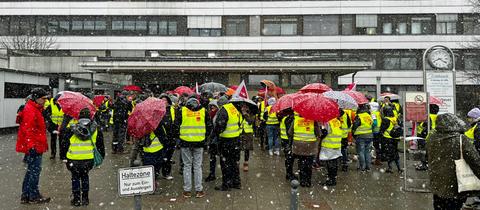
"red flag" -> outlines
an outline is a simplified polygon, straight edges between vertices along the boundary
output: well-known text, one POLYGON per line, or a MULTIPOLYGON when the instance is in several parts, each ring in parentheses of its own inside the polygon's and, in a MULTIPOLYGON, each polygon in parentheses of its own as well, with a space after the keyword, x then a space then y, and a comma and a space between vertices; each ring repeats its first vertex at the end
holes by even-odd
POLYGON ((249 97, 248 93, 244 80, 242 80, 242 81, 238 87, 237 88, 235 92, 232 97, 240 97, 244 98, 249 99, 249 97))
POLYGON ((198 83, 196 82, 195 90, 197 95, 201 94, 199 92, 199 90, 198 83))
POLYGON ((348 91, 355 91, 356 89, 357 82, 352 82, 354 83, 349 84, 345 90, 348 91))

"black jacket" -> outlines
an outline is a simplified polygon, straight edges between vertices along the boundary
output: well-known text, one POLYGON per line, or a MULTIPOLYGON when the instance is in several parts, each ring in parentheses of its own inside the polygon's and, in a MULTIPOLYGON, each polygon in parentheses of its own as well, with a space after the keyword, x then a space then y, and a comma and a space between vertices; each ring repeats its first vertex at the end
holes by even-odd
MULTIPOLYGON (((219 109, 219 110, 216 114, 216 118, 214 126, 213 135, 218 136, 226 129, 228 120, 228 114, 225 108, 223 107, 219 109)), ((239 112, 240 112, 241 109, 239 104, 237 103, 232 103, 239 112)), ((219 139, 224 139, 220 137, 219 137, 219 139)))
POLYGON ((128 118, 128 112, 132 111, 132 109, 133 107, 131 102, 129 101, 124 97, 119 97, 112 106, 113 110, 113 120, 114 124, 121 123, 125 123, 125 125, 128 118))
MULTIPOLYGON (((205 142, 209 136, 212 129, 212 122, 209 115, 206 108, 205 110, 204 108, 206 131, 205 136, 205 140, 200 142, 188 142, 181 140, 180 141, 179 146, 182 147, 189 147, 196 148, 203 147, 205 146, 205 142)), ((173 125, 173 129, 172 129, 176 138, 179 138, 180 134, 180 129, 182 122, 182 107, 178 107, 180 108, 175 112, 175 119, 173 125)), ((203 107, 199 107, 201 108, 197 110, 191 110, 193 111, 197 111, 201 109, 203 107)))

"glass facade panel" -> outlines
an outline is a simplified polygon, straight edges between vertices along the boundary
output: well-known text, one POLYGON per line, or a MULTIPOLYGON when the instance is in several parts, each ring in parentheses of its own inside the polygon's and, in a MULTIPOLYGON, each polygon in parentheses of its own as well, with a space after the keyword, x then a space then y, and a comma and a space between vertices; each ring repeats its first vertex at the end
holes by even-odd
POLYGON ((298 75, 292 74, 291 77, 290 85, 293 86, 303 86, 312 83, 322 83, 322 75, 320 74, 302 74, 298 75))
POLYGON ((386 70, 417 70, 417 56, 415 53, 409 52, 398 52, 390 53, 388 52, 383 55, 383 68, 386 70))
POLYGON ((177 22, 175 21, 170 21, 169 24, 169 28, 168 35, 172 36, 176 36, 178 34, 177 29, 178 25, 177 27, 177 22))
POLYGON ((463 18, 463 33, 467 35, 480 35, 480 16, 476 15, 464 15, 463 18))
POLYGON ((383 26, 383 34, 392 34, 392 30, 393 24, 391 23, 384 23, 383 26))
POLYGON ((135 29, 135 21, 123 21, 123 30, 130 31, 134 31, 135 29))
POLYGON ((159 34, 162 35, 167 35, 168 33, 168 22, 166 21, 160 21, 158 22, 159 28, 159 34))
POLYGON ((106 21, 95 21, 95 30, 106 30, 106 21))
POLYGON ((248 85, 256 86, 260 86, 260 81, 265 80, 269 80, 275 83, 276 84, 280 84, 280 76, 278 75, 248 75, 248 85))
POLYGON ((224 18, 225 24, 225 35, 228 36, 248 36, 248 17, 237 17, 233 16, 235 17, 226 17, 224 18))
POLYGON ((83 30, 83 21, 72 21, 72 30, 77 31, 83 30))
POLYGON ((297 35, 298 19, 297 17, 268 17, 263 19, 263 35, 270 36, 280 36, 284 35, 286 36, 293 35, 297 35))
POLYGON ((95 22, 93 21, 84 21, 84 30, 94 30, 95 28, 95 22))
POLYGON ((342 35, 353 35, 353 15, 342 15, 342 35))
POLYGON ((123 21, 118 20, 114 20, 113 22, 112 20, 112 30, 123 30, 123 21))
POLYGON ((411 18, 411 34, 432 34, 432 18, 430 17, 415 17, 411 18))
POLYGON ((339 33, 339 24, 340 20, 338 15, 325 15, 323 16, 305 16, 303 20, 304 21, 303 28, 303 35, 338 35, 339 33))

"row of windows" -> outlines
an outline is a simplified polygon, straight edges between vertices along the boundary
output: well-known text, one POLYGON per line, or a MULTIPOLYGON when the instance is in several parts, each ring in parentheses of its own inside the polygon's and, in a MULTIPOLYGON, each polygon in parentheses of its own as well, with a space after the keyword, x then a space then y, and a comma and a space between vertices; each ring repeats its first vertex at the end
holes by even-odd
MULTIPOLYGON (((193 16, 64 16, 0 16, 0 35, 69 35, 92 36, 114 35, 123 36, 256 36, 260 35, 267 36, 295 36, 299 35, 310 36, 337 35, 410 35, 443 34, 457 34, 480 35, 480 16, 469 14, 423 14, 421 15, 329 15, 295 16, 263 16, 259 18, 255 16, 225 16, 217 20, 223 24, 211 28, 207 27, 190 26, 186 24, 193 16)), ((202 16, 206 17, 218 17, 216 16, 202 16)))

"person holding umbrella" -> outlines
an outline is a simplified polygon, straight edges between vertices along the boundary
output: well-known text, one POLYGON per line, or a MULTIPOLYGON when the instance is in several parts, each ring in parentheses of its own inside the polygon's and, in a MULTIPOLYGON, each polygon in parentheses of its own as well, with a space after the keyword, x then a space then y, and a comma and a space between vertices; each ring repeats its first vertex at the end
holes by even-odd
POLYGON ((341 144, 343 133, 341 126, 342 124, 339 118, 334 118, 327 123, 326 128, 323 132, 327 135, 322 139, 321 144, 321 148, 319 157, 320 161, 325 161, 327 166, 327 180, 322 184, 328 186, 335 186, 337 177, 338 167, 338 158, 342 157, 341 148, 341 144))
POLYGON ((295 158, 297 158, 299 162, 300 177, 300 186, 305 187, 311 187, 312 166, 315 157, 318 153, 318 140, 322 135, 321 131, 320 126, 317 122, 303 118, 301 115, 295 115, 293 120, 288 131, 288 138, 293 139, 292 148, 292 152, 295 158))
POLYGON ((280 121, 280 135, 282 148, 285 156, 286 178, 287 181, 290 181, 298 178, 294 176, 293 170, 294 158, 292 152, 292 138, 289 138, 287 132, 290 128, 294 119, 294 113, 293 111, 290 107, 289 109, 283 110, 278 114, 280 121))
MULTIPOLYGON (((57 146, 58 129, 63 119, 64 114, 57 102, 58 99, 60 95, 57 94, 56 96, 50 99, 50 102, 48 106, 43 112, 43 114, 45 118, 48 125, 48 129, 47 129, 50 133, 51 138, 50 140, 51 154, 50 159, 55 159, 57 148, 56 144, 57 146)), ((59 144, 60 148, 63 144, 59 144)))
POLYGON ((181 147, 181 156, 184 164, 183 169, 184 185, 183 189, 184 189, 183 195, 186 199, 192 196, 191 190, 192 186, 192 166, 193 166, 196 196, 197 198, 201 198, 205 196, 202 184, 202 172, 203 150, 206 138, 209 134, 212 126, 211 121, 206 109, 201 106, 199 101, 195 98, 191 98, 186 101, 185 106, 178 110, 179 112, 175 116, 174 125, 180 140, 179 146, 181 147))
POLYGON ((171 173, 172 165, 172 158, 175 150, 176 144, 175 133, 173 130, 174 126, 173 126, 175 118, 175 108, 170 97, 166 94, 162 94, 158 97, 165 101, 167 106, 166 107, 166 112, 163 118, 161 123, 165 123, 165 142, 164 146, 163 155, 162 154, 164 160, 162 166, 162 174, 165 179, 170 180, 174 179, 171 173))

